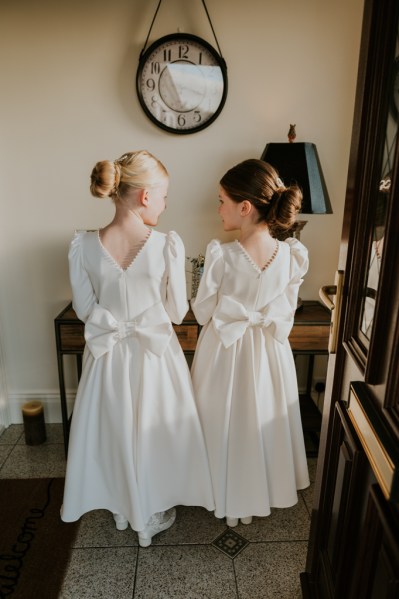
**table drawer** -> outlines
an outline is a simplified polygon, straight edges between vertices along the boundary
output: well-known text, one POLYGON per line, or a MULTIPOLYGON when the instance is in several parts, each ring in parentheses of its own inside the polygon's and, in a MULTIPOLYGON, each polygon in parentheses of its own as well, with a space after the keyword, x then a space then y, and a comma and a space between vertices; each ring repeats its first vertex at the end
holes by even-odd
POLYGON ((84 330, 84 325, 79 323, 73 324, 59 324, 59 331, 60 347, 61 351, 83 351, 85 345, 84 330))
POLYGON ((294 325, 289 337, 290 344, 293 351, 300 351, 312 353, 327 352, 328 348, 329 335, 330 327, 325 325, 294 325))
MULTIPOLYGON (((330 315, 323 307, 316 302, 305 302, 305 309, 295 317, 299 322, 294 323, 289 339, 293 351, 308 353, 327 353, 330 328, 330 315), (317 322, 309 322, 311 315, 317 309, 317 322), (321 316, 325 319, 323 323, 321 316)), ((57 350, 66 353, 82 353, 85 345, 84 332, 84 324, 78 320, 70 304, 56 320, 56 327, 58 335, 57 350), (63 323, 62 318, 67 319, 63 323)), ((183 350, 190 353, 195 351, 199 332, 199 326, 190 310, 186 316, 182 324, 173 326, 183 350)))
MULTIPOLYGON (((59 328, 60 350, 68 352, 71 351, 83 351, 85 346, 84 331, 84 324, 61 324, 59 328)), ((198 325, 193 325, 174 325, 174 329, 177 335, 179 341, 182 347, 183 351, 193 351, 195 350, 198 337, 198 325)))

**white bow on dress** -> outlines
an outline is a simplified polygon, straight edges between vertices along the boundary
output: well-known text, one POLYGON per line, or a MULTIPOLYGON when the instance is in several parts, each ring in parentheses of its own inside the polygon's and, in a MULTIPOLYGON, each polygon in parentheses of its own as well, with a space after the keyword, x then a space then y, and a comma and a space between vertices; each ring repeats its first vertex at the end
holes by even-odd
POLYGON ((293 321, 293 313, 285 296, 280 296, 268 304, 265 308, 260 311, 249 311, 244 305, 232 298, 224 295, 219 302, 212 318, 215 330, 224 346, 227 348, 233 344, 244 335, 248 327, 259 327, 266 328, 270 327, 270 332, 276 340, 282 343, 287 339, 292 327, 293 321))
POLYGON ((172 334, 172 325, 162 303, 157 303, 130 321, 117 321, 109 310, 96 303, 85 325, 85 336, 86 342, 94 358, 98 358, 111 350, 115 344, 128 337, 136 337, 144 349, 161 356, 166 349, 172 334))

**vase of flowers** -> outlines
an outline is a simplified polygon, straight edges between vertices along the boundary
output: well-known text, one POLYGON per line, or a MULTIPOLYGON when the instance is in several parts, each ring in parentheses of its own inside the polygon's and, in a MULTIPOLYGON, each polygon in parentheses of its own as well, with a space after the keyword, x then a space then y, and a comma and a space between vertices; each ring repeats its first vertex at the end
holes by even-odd
POLYGON ((199 256, 193 258, 188 256, 187 259, 191 265, 191 298, 195 298, 197 294, 199 284, 203 273, 204 267, 205 256, 201 254, 197 255, 199 256))

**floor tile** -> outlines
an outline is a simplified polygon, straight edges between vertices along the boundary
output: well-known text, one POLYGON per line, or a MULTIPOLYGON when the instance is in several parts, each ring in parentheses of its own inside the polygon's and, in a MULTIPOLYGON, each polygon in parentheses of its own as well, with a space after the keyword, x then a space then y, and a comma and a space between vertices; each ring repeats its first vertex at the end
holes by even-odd
POLYGON ((137 549, 132 547, 126 548, 107 548, 73 549, 70 564, 58 599, 111 599, 129 599, 133 598, 134 580, 136 567, 137 549))
MULTIPOLYGON (((152 541, 152 545, 162 545, 211 544, 216 537, 227 529, 224 521, 214 517, 213 512, 209 512, 203 508, 179 506, 176 509, 177 514, 175 522, 171 528, 155 536, 152 541)), ((75 543, 75 547, 113 546, 138 545, 137 534, 129 527, 124 531, 117 531, 111 513, 106 510, 95 510, 82 516, 79 531, 75 543)))
POLYGON ((244 525, 240 523, 233 529, 246 539, 252 542, 265 541, 290 541, 307 540, 309 536, 310 520, 308 511, 304 502, 300 495, 297 504, 290 508, 282 509, 272 508, 271 514, 266 517, 254 517, 251 525, 244 525))
POLYGON ((0 445, 0 478, 1 476, 1 470, 13 448, 13 446, 11 445, 0 445))
POLYGON ((128 526, 127 530, 120 531, 116 529, 113 517, 110 511, 106 510, 94 510, 83 515, 80 521, 79 529, 74 544, 74 548, 95 547, 99 547, 138 546, 138 541, 137 534, 128 526))
POLYGON ((274 542, 268 543, 250 544, 234 561, 239 597, 241 599, 298 599, 302 597, 300 589, 300 574, 305 568, 307 542, 296 542, 286 543, 274 542))
POLYGON ((224 520, 215 518, 213 512, 209 512, 205 508, 195 507, 177 506, 177 510, 176 520, 172 527, 153 538, 153 544, 158 545, 179 544, 203 544, 210 543, 227 528, 224 520))
POLYGON ((134 599, 238 599, 233 568, 233 561, 226 557, 212 546, 198 546, 170 547, 151 547, 139 550, 138 566, 134 599))
MULTIPOLYGON (((268 518, 254 518, 253 523, 247 526, 241 524, 233 529, 227 527, 224 519, 216 519, 213 514, 203 508, 178 506, 176 522, 171 528, 154 537, 152 545, 145 549, 137 547, 137 534, 129 528, 124 531, 117 531, 111 514, 106 510, 96 510, 82 516, 60 599, 114 599, 254 599, 296 599, 301 597, 299 575, 304 569, 316 474, 317 458, 308 458, 311 487, 300 492, 298 504, 288 509, 274 509, 268 518), (227 556, 211 544, 229 530, 250 542, 235 556, 227 556)), ((47 441, 39 446, 26 446, 23 425, 12 425, 0 436, 0 478, 64 477, 66 464, 61 424, 46 424, 47 441)))
POLYGON ((213 541, 212 545, 224 553, 224 554, 233 559, 242 551, 248 546, 249 542, 238 534, 232 529, 228 527, 218 538, 213 541))
POLYGON ((66 464, 64 451, 64 447, 60 444, 50 445, 43 444, 36 446, 18 445, 14 446, 3 466, 0 471, 0 478, 20 478, 53 477, 64 477, 66 464))
POLYGON ((21 437, 24 439, 24 429, 22 424, 19 425, 15 424, 9 426, 2 434, 0 437, 0 445, 7 444, 11 444, 13 445, 18 442, 21 437))

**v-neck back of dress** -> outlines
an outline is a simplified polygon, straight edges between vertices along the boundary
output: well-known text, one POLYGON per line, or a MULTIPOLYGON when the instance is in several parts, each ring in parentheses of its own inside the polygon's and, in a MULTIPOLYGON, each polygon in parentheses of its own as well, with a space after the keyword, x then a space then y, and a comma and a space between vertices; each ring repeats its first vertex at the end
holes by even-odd
MULTIPOLYGON (((72 252, 79 269, 75 268, 71 278, 78 276, 83 278, 82 273, 87 273, 88 279, 83 287, 87 292, 87 306, 92 301, 111 311, 117 321, 127 321, 133 319, 150 307, 162 301, 166 302, 166 289, 171 258, 174 246, 174 235, 151 230, 151 233, 126 270, 122 269, 115 261, 112 256, 100 242, 98 231, 79 233, 73 244, 72 252)), ((185 289, 185 280, 178 285, 185 289)), ((184 263, 184 259, 180 258, 180 262, 184 263)))
POLYGON ((279 252, 279 243, 276 238, 276 245, 274 250, 271 256, 267 262, 261 267, 255 262, 249 253, 239 240, 234 240, 241 253, 255 270, 258 273, 264 273, 274 262, 279 252))
POLYGON ((119 270, 123 272, 127 272, 133 265, 136 261, 138 257, 144 249, 152 233, 152 229, 148 229, 147 234, 143 240, 137 244, 137 248, 129 262, 125 267, 120 264, 112 255, 109 251, 104 245, 101 239, 100 228, 97 232, 97 236, 99 244, 103 253, 110 262, 119 270))

